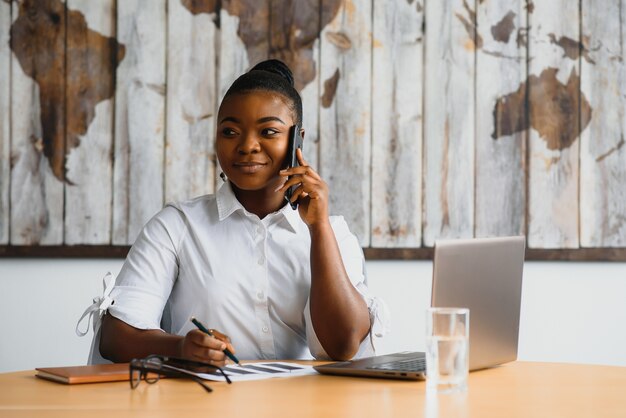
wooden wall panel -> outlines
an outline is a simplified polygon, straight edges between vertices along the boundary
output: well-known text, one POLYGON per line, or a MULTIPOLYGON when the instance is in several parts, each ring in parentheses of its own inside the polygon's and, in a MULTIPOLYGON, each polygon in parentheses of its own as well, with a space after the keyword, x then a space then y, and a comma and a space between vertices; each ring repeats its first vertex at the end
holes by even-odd
POLYGON ((183 200, 214 191, 222 183, 214 151, 215 125, 219 102, 235 78, 268 56, 284 60, 292 69, 304 103, 305 157, 330 185, 330 213, 343 215, 364 246, 384 254, 426 254, 437 238, 526 234, 531 254, 580 251, 583 259, 604 252, 615 260, 626 246, 626 116, 626 63, 623 50, 626 0, 533 1, 527 0, 225 0, 100 0, 0 1, 0 249, 44 245, 38 255, 59 248, 101 248, 132 243, 143 225, 166 201, 183 200))
POLYGON ((581 85, 582 94, 588 98, 592 111, 592 117, 589 125, 581 135, 580 199, 581 221, 580 219, 581 246, 590 247, 626 247, 626 151, 625 142, 626 120, 626 69, 624 65, 626 36, 623 25, 626 20, 626 0, 610 0, 604 1, 582 0, 582 28, 581 85))
POLYGON ((218 105, 232 83, 239 75, 248 70, 251 65, 245 46, 237 34, 240 20, 239 17, 231 15, 224 7, 220 11, 220 29, 219 34, 218 77, 217 81, 218 91, 218 105))
POLYGON ((423 238, 425 246, 432 246, 437 238, 472 237, 474 232, 474 150, 475 108, 474 101, 475 51, 476 47, 475 32, 475 13, 474 4, 469 5, 465 0, 433 1, 426 4, 426 59, 424 90, 424 188, 424 217, 423 238))
POLYGON ((0 244, 8 245, 10 221, 9 214, 10 158, 11 137, 10 136, 10 118, 11 62, 12 56, 9 43, 10 36, 11 16, 11 3, 0 2, 0 7, 0 244))
POLYGON ((126 46, 127 55, 118 68, 115 105, 115 133, 112 242, 116 245, 132 244, 146 221, 162 208, 164 201, 164 171, 165 88, 166 6, 166 0, 126 0, 118 3, 117 39, 126 46))
POLYGON ((311 167, 319 172, 319 160, 320 134, 319 119, 320 97, 320 39, 314 41, 312 49, 312 59, 314 60, 315 78, 308 83, 300 92, 303 105, 303 126, 305 130, 305 139, 303 151, 304 157, 311 167))
MULTIPOLYGON (((372 20, 371 0, 355 0, 342 3, 336 15, 324 29, 321 35, 321 61, 320 76, 323 84, 320 114, 320 174, 330 186, 330 210, 332 214, 342 214, 346 219, 351 229, 359 238, 363 246, 370 246, 370 202, 371 110, 371 42, 372 20)), ((322 0, 322 20, 327 21, 325 14, 334 13, 337 2, 332 0, 322 0)))
POLYGON ((65 243, 70 245, 81 244, 107 244, 111 242, 112 197, 112 165, 114 94, 116 63, 109 62, 116 59, 116 48, 109 43, 108 38, 115 35, 115 0, 104 0, 96 2, 88 0, 67 0, 70 19, 67 34, 67 54, 66 93, 67 115, 66 146, 67 155, 66 168, 67 184, 65 190, 65 226, 65 243))
POLYGON ((168 13, 166 127, 165 202, 186 200, 204 194, 213 192, 215 187, 215 165, 214 144, 216 97, 216 30, 212 14, 204 13, 194 14, 182 4, 181 0, 168 0, 168 13))
POLYGON ((422 172, 422 112, 423 24, 423 1, 407 2, 403 0, 384 1, 374 0, 373 43, 372 144, 372 247, 417 247, 421 246, 422 200, 422 184, 420 180, 422 172))
POLYGON ((555 0, 547 2, 535 2, 533 12, 529 14, 529 111, 529 123, 531 127, 529 137, 529 194, 528 245, 532 248, 576 248, 579 244, 578 228, 579 224, 578 198, 579 162, 579 132, 581 123, 579 85, 580 68, 578 55, 568 54, 569 45, 579 43, 579 1, 555 0))
POLYGON ((270 1, 269 48, 269 58, 279 59, 288 64, 294 73, 296 89, 300 92, 303 105, 303 126, 305 130, 305 139, 303 151, 305 159, 314 169, 318 170, 319 134, 319 111, 320 103, 319 78, 320 46, 319 35, 321 28, 324 24, 320 19, 321 0, 287 0, 285 1, 270 1))
MULTIPOLYGON (((219 11, 220 17, 220 30, 218 31, 219 39, 218 43, 219 53, 217 59, 217 88, 216 115, 220 103, 227 90, 237 77, 249 69, 250 65, 246 48, 241 39, 237 34, 240 20, 239 17, 231 15, 224 7, 219 11)), ((222 172, 219 166, 219 161, 216 160, 216 173, 222 172)), ((222 183, 221 179, 216 181, 218 187, 222 183)))
POLYGON ((525 92, 527 48, 525 37, 527 22, 526 0, 487 0, 478 3, 477 18, 480 48, 476 54, 476 139, 475 236, 490 236, 519 235, 525 233, 526 207, 526 183, 525 160, 527 130, 523 129, 526 118, 526 97, 525 92))
POLYGON ((11 65, 11 149, 10 244, 15 245, 59 245, 63 243, 64 175, 64 154, 65 108, 63 102, 65 94, 65 5, 59 2, 41 3, 32 2, 27 5, 23 3, 13 3, 12 12, 13 17, 11 47, 13 54, 11 65), (36 20, 39 15, 58 17, 58 23, 48 19, 36 20), (46 121, 45 131, 42 127, 42 119, 46 121))

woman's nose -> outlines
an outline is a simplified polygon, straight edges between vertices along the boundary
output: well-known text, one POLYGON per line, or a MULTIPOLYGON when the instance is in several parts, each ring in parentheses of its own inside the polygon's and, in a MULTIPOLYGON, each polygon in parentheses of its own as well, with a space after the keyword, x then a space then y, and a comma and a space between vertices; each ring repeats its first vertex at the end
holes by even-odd
POLYGON ((240 154, 244 154, 258 152, 260 151, 260 144, 255 135, 251 133, 250 134, 246 134, 242 136, 238 145, 238 151, 240 154))

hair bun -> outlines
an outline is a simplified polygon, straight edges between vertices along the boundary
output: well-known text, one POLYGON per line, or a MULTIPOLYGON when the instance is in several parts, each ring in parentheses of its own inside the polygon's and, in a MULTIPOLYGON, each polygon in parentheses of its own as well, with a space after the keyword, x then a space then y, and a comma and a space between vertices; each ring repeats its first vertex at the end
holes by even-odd
POLYGON ((294 79, 293 74, 289 67, 283 62, 274 58, 269 60, 263 61, 255 65, 250 71, 265 71, 273 73, 283 77, 293 88, 294 84, 294 79))

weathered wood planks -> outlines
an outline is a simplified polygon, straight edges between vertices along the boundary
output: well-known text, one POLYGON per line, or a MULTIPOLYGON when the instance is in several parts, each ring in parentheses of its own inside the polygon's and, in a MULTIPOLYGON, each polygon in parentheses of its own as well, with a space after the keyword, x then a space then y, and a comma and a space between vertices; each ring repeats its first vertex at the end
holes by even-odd
POLYGON ((474 159, 475 107, 474 103, 475 87, 474 83, 476 38, 475 9, 463 0, 429 2, 426 6, 426 57, 424 89, 424 215, 423 238, 425 246, 432 246, 437 238, 471 237, 474 233, 474 159))
MULTIPOLYGON (((242 74, 249 69, 250 64, 245 46, 237 34, 240 21, 239 17, 231 15, 228 11, 223 8, 219 11, 220 30, 217 33, 219 37, 218 43, 219 47, 217 59, 217 74, 216 81, 217 97, 215 113, 217 114, 222 99, 228 89, 238 76, 242 74)), ((216 158, 216 174, 222 171, 216 158)), ((216 180, 217 186, 221 185, 222 180, 216 180)))
POLYGON ((165 104, 166 8, 166 0, 126 0, 117 4, 117 40, 126 45, 127 54, 117 71, 115 107, 115 148, 114 153, 112 243, 116 245, 132 244, 146 221, 163 207, 164 199, 164 172, 165 104))
POLYGON ((145 221, 167 202, 214 192, 218 170, 214 154, 215 119, 219 101, 234 79, 262 59, 276 57, 286 61, 294 71, 304 105, 305 157, 331 186, 331 212, 344 216, 365 247, 406 248, 431 247, 437 238, 527 234, 529 247, 537 249, 626 247, 626 176, 625 117, 626 65, 623 52, 626 0, 535 1, 523 0, 357 0, 264 0, 259 2, 196 0, 132 0, 126 1, 53 0, 47 1, 0 1, 0 245, 124 245, 132 243, 145 221))
POLYGON ((580 221, 581 247, 626 247, 626 152, 625 141, 626 119, 626 74, 624 45, 626 38, 623 25, 626 20, 626 0, 610 0, 604 1, 582 0, 581 90, 589 101, 593 113, 589 126, 582 133, 581 139, 580 174, 580 205, 581 217, 580 221))
POLYGON ((220 11, 220 30, 218 31, 219 39, 218 70, 217 85, 218 93, 217 98, 219 103, 230 86, 235 79, 244 72, 248 70, 251 64, 244 44, 240 37, 237 35, 240 22, 240 18, 230 14, 224 7, 220 11))
POLYGON ((303 126, 305 130, 304 157, 309 164, 317 170, 318 166, 319 136, 319 108, 320 104, 319 77, 320 48, 319 33, 324 24, 320 19, 320 0, 290 0, 281 2, 269 1, 270 20, 269 31, 269 58, 277 58, 288 64, 294 75, 296 89, 300 92, 303 106, 303 126))
POLYGON ((66 13, 65 6, 62 2, 39 3, 12 3, 11 49, 14 55, 11 61, 11 141, 10 244, 15 245, 59 245, 63 243, 64 178, 65 138, 65 109, 63 102, 65 95, 65 26, 66 13), (55 18, 37 20, 38 15, 50 16, 55 18))
POLYGON ((525 167, 527 126, 526 119, 526 95, 523 89, 519 95, 510 96, 511 92, 516 92, 526 83, 527 45, 525 34, 527 29, 525 0, 488 0, 477 3, 477 24, 480 31, 477 35, 480 39, 476 59, 476 127, 475 236, 496 236, 524 234, 526 217, 526 176, 525 167))
MULTIPOLYGON (((370 205, 371 111, 371 35, 372 27, 371 0, 356 0, 342 3, 335 17, 323 30, 321 36, 321 60, 320 77, 323 83, 320 116, 320 175, 330 184, 330 213, 343 215, 351 229, 357 236, 363 246, 370 246, 370 205)), ((325 14, 334 13, 338 2, 331 0, 322 0, 322 21, 327 20, 325 14)))
POLYGON ((311 59, 314 60, 315 78, 308 83, 300 92, 303 106, 303 126, 305 130, 304 157, 310 166, 319 172, 319 150, 320 136, 319 119, 320 97, 320 79, 319 75, 320 69, 320 40, 316 39, 313 44, 312 49, 311 59))
POLYGON ((579 82, 580 69, 578 54, 572 55, 569 50, 571 44, 579 45, 579 3, 566 0, 555 0, 547 2, 534 2, 534 10, 529 15, 529 77, 528 81, 529 107, 529 173, 528 246, 532 248, 576 248, 579 244, 578 182, 579 178, 579 133, 582 122, 588 122, 589 112, 588 104, 580 97, 579 82), (581 108, 585 111, 586 115, 581 115, 581 108))
POLYGON ((165 202, 186 200, 204 194, 213 192, 215 185, 215 168, 214 139, 216 111, 216 30, 211 14, 205 13, 193 14, 181 4, 181 0, 168 0, 168 11, 166 122, 165 179, 165 202))
POLYGON ((11 139, 10 126, 11 104, 10 100, 11 82, 11 64, 12 56, 9 42, 10 38, 11 14, 11 3, 0 2, 0 7, 0 244, 8 245, 10 224, 9 212, 10 160, 11 139))
POLYGON ((387 2, 374 1, 372 99, 372 192, 371 196, 372 224, 371 247, 421 247, 422 199, 422 182, 418 180, 422 173, 422 120, 423 20, 423 1, 413 3, 402 0, 395 0, 387 2))
POLYGON ((80 244, 102 244, 111 242, 112 196, 112 164, 115 73, 118 57, 118 45, 109 41, 116 33, 115 4, 113 0, 92 1, 88 0, 67 0, 70 18, 67 33, 67 51, 66 94, 67 114, 66 145, 67 159, 66 163, 65 218, 64 242, 69 245, 80 244))

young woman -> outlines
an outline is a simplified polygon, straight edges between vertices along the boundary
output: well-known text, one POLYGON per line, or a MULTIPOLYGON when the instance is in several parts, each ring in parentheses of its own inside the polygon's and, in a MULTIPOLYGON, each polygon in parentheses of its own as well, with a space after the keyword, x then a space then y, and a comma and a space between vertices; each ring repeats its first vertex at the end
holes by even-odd
POLYGON ((289 68, 278 60, 269 60, 259 64, 236 80, 227 92, 219 108, 215 148, 225 181, 215 195, 202 196, 183 203, 169 204, 147 223, 128 255, 111 295, 114 300, 102 322, 100 352, 106 358, 119 362, 153 353, 183 357, 223 365, 225 361, 223 350, 227 347, 241 359, 297 359, 316 358, 349 359, 357 355, 373 354, 372 327, 384 327, 379 301, 369 295, 364 279, 362 250, 342 217, 328 217, 329 190, 325 182, 307 163, 301 152, 297 152, 299 167, 285 169, 290 128, 302 125, 302 105, 289 68), (208 327, 220 330, 231 337, 217 333, 212 338, 196 329, 188 319, 194 316, 208 327), (291 186, 297 186, 291 200, 299 204, 296 211, 285 200, 284 193, 291 186))

